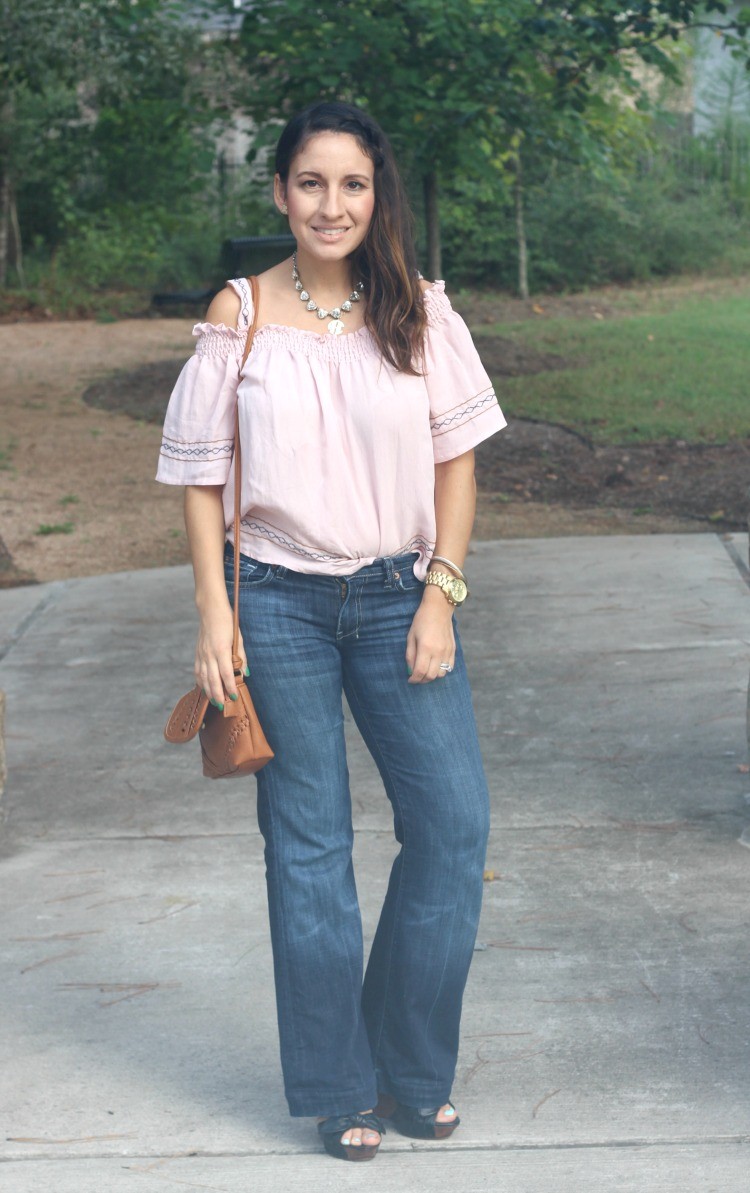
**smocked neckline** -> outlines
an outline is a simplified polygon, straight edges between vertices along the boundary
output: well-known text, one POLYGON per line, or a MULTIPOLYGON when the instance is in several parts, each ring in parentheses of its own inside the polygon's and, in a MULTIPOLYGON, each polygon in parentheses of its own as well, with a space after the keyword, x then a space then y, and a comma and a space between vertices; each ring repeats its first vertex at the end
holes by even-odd
MULTIPOLYGON (((274 334, 286 342, 313 348, 324 354, 336 353, 357 355, 360 351, 375 346, 375 337, 366 324, 352 332, 345 332, 338 336, 269 321, 258 327, 255 333, 256 338, 274 334)), ((194 336, 210 333, 229 336, 239 341, 246 337, 247 328, 232 328, 223 323, 214 324, 202 322, 196 324, 193 329, 194 336)), ((436 279, 430 287, 423 292, 424 296, 433 295, 429 305, 432 309, 433 318, 439 320, 438 312, 445 307, 446 300, 444 279, 436 279)))
POLYGON ((329 333, 319 333, 309 329, 298 328, 290 325, 269 322, 261 325, 256 328, 256 336, 268 328, 280 330, 284 332, 291 332, 298 333, 304 336, 310 336, 323 342, 338 341, 358 337, 364 332, 369 332, 369 328, 364 325, 355 331, 342 333, 338 336, 334 336, 329 333))

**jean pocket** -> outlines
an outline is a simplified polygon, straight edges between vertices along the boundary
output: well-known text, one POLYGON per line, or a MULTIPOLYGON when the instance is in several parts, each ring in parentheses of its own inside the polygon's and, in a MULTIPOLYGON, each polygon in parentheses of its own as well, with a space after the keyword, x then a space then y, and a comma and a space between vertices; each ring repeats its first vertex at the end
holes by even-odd
MULTIPOLYGON (((275 566, 241 554, 239 561, 239 579, 240 587, 258 586, 268 583, 273 579, 275 572, 275 566)), ((224 574, 226 583, 231 586, 234 581, 234 560, 233 555, 225 555, 224 562, 224 574)))
POLYGON ((408 565, 394 573, 395 586, 398 591, 405 593, 420 590, 424 588, 424 582, 416 577, 413 570, 413 565, 408 565))

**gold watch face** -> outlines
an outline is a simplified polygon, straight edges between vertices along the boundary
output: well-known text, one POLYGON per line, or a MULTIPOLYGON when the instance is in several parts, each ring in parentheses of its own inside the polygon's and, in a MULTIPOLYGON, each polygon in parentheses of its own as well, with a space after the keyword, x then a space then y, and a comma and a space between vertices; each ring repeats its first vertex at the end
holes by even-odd
POLYGON ((467 594, 467 585, 458 577, 452 579, 448 587, 452 599, 458 604, 462 603, 466 598, 467 594))

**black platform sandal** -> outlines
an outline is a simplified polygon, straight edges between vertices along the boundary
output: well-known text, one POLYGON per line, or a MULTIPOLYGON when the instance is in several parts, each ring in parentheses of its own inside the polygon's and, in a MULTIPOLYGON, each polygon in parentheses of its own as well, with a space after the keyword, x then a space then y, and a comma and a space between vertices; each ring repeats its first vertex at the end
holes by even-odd
POLYGON ((351 1144, 345 1147, 338 1138, 350 1128, 358 1127, 378 1132, 382 1137, 386 1132, 386 1128, 377 1114, 372 1112, 349 1114, 329 1117, 318 1123, 318 1130, 322 1138, 326 1152, 337 1158, 354 1161, 369 1160, 375 1157, 380 1144, 351 1144))
MULTIPOLYGON (((448 1138, 460 1123, 460 1119, 457 1115, 451 1122, 439 1122, 435 1119, 442 1106, 430 1108, 414 1108, 398 1102, 392 1095, 380 1095, 376 1109, 376 1113, 391 1120, 396 1129, 403 1135, 413 1138, 438 1140, 448 1138)), ((452 1102, 448 1100, 447 1104, 455 1109, 452 1102)))

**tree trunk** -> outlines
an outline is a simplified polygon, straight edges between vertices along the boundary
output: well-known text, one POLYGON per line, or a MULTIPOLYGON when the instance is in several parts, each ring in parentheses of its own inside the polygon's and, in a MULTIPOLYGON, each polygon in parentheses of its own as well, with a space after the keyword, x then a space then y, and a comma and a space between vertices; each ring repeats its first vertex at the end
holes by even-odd
POLYGON ((15 268, 20 285, 25 289, 26 283, 23 262, 23 253, 22 240, 17 208, 16 198, 13 189, 9 187, 9 231, 12 236, 12 254, 8 254, 12 263, 15 268))
POLYGON ((10 207, 10 181, 6 162, 0 159, 0 289, 5 289, 7 282, 8 249, 9 237, 10 207))
POLYGON ((527 246, 524 216, 524 197, 520 154, 516 160, 516 169, 514 189, 517 246, 518 256, 518 284, 519 296, 525 300, 529 299, 527 246))
POLYGON ((11 154, 12 138, 12 131, 14 127, 15 105, 13 95, 4 92, 0 110, 0 290, 5 289, 7 285, 11 234, 12 172, 11 154))
POLYGON ((429 280, 442 278, 441 239, 437 177, 433 170, 423 176, 423 184, 425 219, 427 232, 427 276, 429 280))

